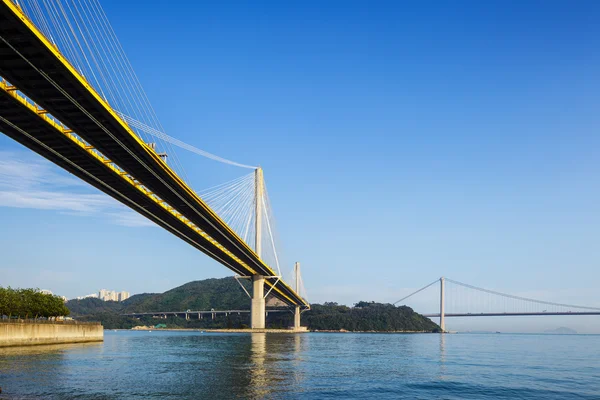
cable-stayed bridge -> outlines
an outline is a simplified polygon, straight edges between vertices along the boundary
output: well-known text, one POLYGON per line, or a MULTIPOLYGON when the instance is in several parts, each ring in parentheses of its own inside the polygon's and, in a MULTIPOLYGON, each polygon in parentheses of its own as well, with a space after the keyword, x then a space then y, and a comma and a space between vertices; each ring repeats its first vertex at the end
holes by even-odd
POLYGON ((439 318, 441 328, 445 331, 445 317, 481 317, 512 316, 551 316, 566 315, 570 316, 595 315, 600 315, 600 307, 573 305, 546 301, 508 294, 479 287, 442 277, 407 295, 394 303, 396 305, 411 305, 406 300, 411 299, 431 288, 435 288, 439 298, 439 312, 426 312, 422 315, 431 318, 439 318))
POLYGON ((282 277, 273 214, 261 168, 231 161, 188 145, 166 134, 98 0, 0 0, 0 131, 154 222, 231 270, 240 277, 252 279, 252 328, 265 328, 265 296, 270 294, 296 309, 296 327, 302 310, 310 305, 300 293, 303 289, 297 264, 294 285, 289 285, 282 277), (202 192, 193 191, 172 145, 181 147, 217 161, 254 170, 248 175, 202 192))

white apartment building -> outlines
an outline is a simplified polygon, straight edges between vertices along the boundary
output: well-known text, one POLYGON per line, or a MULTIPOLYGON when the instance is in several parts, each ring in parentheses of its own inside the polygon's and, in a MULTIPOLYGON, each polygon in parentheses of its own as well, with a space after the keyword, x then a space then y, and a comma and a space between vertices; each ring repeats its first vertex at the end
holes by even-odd
POLYGON ((98 293, 98 298, 99 298, 105 301, 122 301, 130 297, 130 293, 125 291, 119 292, 114 291, 105 289, 101 289, 98 293))

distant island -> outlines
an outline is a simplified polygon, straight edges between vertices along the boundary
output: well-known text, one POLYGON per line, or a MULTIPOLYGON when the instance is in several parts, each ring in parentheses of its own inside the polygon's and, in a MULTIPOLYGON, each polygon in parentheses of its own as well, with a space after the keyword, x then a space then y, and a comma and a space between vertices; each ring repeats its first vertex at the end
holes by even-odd
MULTIPOLYGON (((163 324, 170 328, 247 328, 250 322, 248 314, 231 314, 227 316, 220 315, 215 318, 195 319, 186 320, 185 318, 171 317, 164 319, 145 317, 138 319, 120 315, 128 313, 197 310, 249 310, 250 302, 248 297, 233 277, 219 279, 210 279, 191 282, 163 293, 149 293, 134 295, 122 302, 105 301, 95 298, 88 298, 68 301, 66 305, 74 318, 84 321, 101 321, 106 329, 130 329, 136 326, 154 326, 163 324)), ((361 301, 351 307, 331 302, 311 305, 311 310, 302 313, 302 325, 313 331, 388 332, 440 332, 439 326, 427 318, 413 311, 410 307, 404 306, 397 307, 391 304, 361 301)), ((267 314, 267 328, 286 328, 293 325, 293 314, 285 312, 267 314)), ((274 298, 267 298, 267 307, 282 308, 283 304, 274 298)))
POLYGON ((577 334, 577 331, 574 330, 570 328, 564 327, 560 327, 558 328, 549 330, 545 330, 544 333, 559 334, 577 334))

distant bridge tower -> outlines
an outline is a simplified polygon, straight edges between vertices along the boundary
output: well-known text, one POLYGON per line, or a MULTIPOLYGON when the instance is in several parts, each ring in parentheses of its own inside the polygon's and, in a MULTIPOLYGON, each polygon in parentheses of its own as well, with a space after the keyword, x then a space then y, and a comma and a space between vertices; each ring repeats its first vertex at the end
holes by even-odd
POLYGON ((440 281, 440 327, 443 333, 444 331, 445 333, 445 292, 445 278, 441 276, 440 281))
MULTIPOLYGON (((253 275, 252 279, 253 285, 253 290, 251 304, 251 329, 265 329, 266 310, 265 306, 264 289, 265 277, 261 275, 253 275)), ((260 259, 262 250, 261 248, 262 238, 262 207, 264 187, 264 181, 262 168, 258 167, 255 171, 255 251, 260 259)))

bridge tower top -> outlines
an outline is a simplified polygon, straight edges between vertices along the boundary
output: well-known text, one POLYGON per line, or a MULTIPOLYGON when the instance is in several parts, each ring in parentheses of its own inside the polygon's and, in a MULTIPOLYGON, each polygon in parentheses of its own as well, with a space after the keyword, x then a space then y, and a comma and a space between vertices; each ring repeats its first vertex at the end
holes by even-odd
POLYGON ((298 262, 296 262, 294 266, 295 280, 295 289, 296 293, 300 293, 300 263, 298 262))
POLYGON ((262 249, 261 243, 262 241, 262 234, 263 204, 264 182, 263 171, 261 167, 257 167, 255 171, 255 251, 258 256, 261 257, 262 249))

